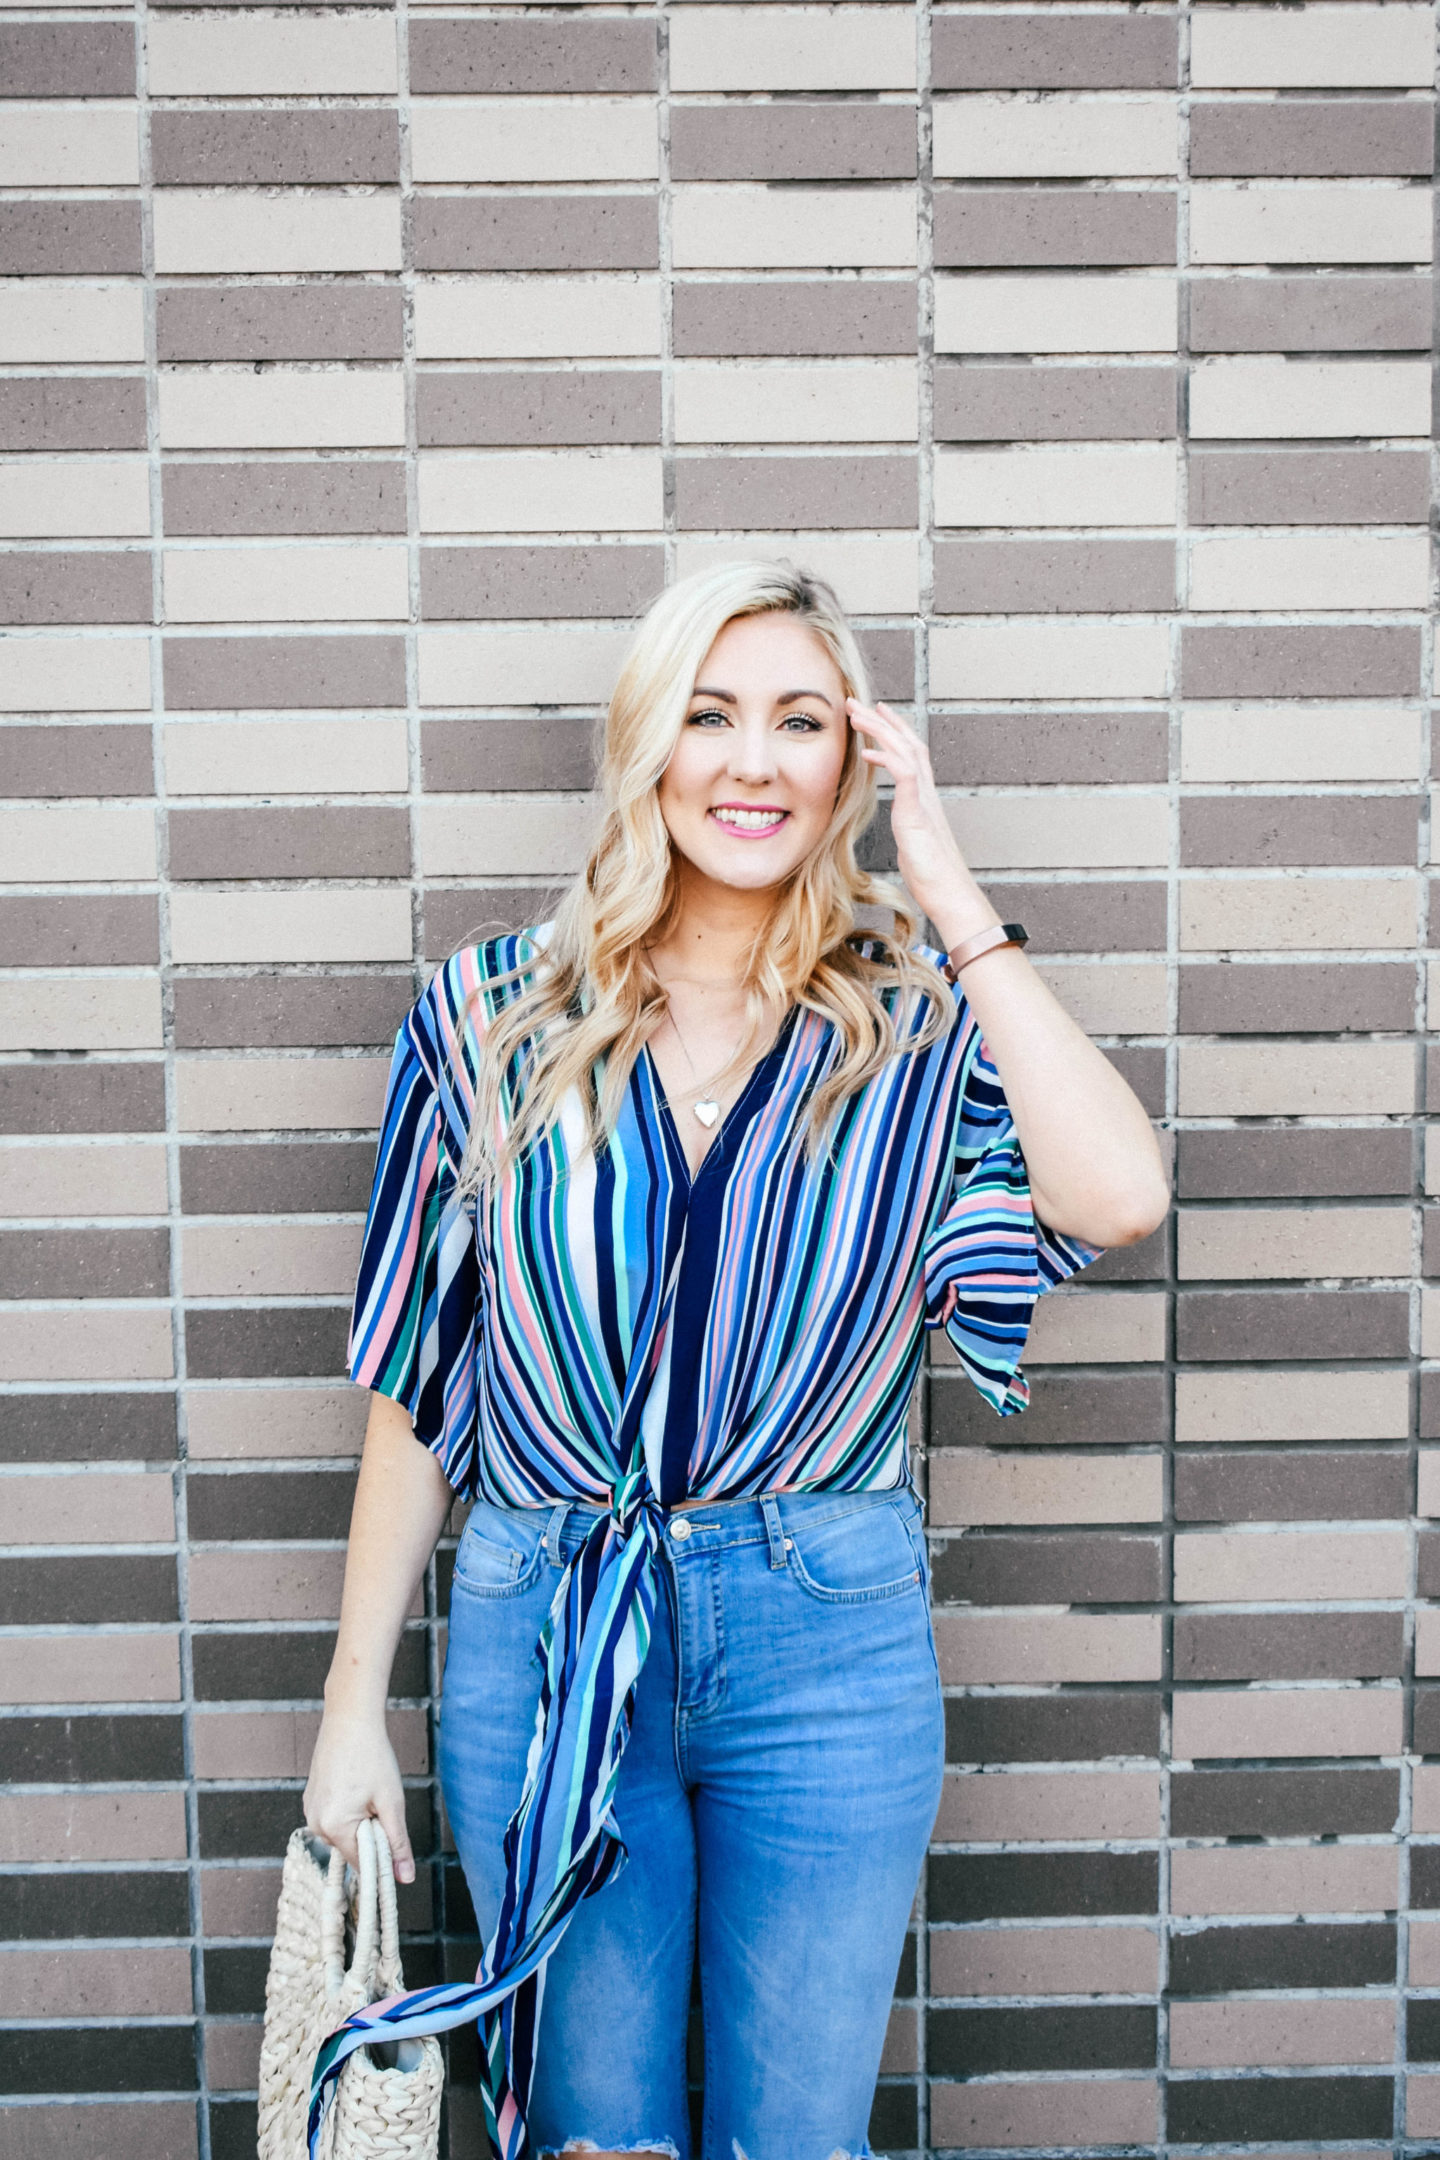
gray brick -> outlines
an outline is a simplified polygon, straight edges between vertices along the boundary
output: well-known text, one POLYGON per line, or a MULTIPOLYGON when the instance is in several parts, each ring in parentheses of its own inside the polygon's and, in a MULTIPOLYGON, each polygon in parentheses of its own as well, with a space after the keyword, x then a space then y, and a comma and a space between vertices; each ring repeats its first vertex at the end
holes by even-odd
POLYGON ((513 372, 418 372, 417 413, 420 446, 652 443, 660 440, 660 377, 649 370, 583 370, 572 372, 537 368, 513 372))
POLYGON ((1195 100, 1190 112, 1190 169, 1192 176, 1315 176, 1410 175, 1429 174, 1433 168, 1432 118, 1425 105, 1401 99, 1330 98, 1289 98, 1283 96, 1252 100, 1195 100))
POLYGON ((917 298, 914 280, 876 276, 860 280, 825 279, 772 281, 676 279, 673 291, 673 344, 677 357, 770 355, 785 356, 913 353, 917 346, 917 298))
POLYGON ((368 183, 399 181, 399 115, 381 110, 229 110, 212 108, 203 111, 157 110, 152 117, 152 160, 157 185, 368 183))
POLYGON ((139 274, 142 266, 140 205, 137 199, 111 200, 65 199, 58 201, 0 201, 0 276, 53 275, 139 274))
POLYGON ((910 528, 918 515, 918 470, 914 458, 887 455, 802 457, 766 454, 749 456, 679 456, 675 466, 676 520, 680 530, 746 530, 910 528))
POLYGON ((1173 87, 1180 81, 1176 19, 1158 13, 1125 17, 1046 10, 1041 13, 937 14, 933 27, 933 81, 936 89, 1136 89, 1173 87))
POLYGON ((131 21, 18 20, 0 23, 0 81, 12 98, 122 98, 136 95, 136 39, 131 21))
POLYGON ((1185 624, 1181 636, 1181 689, 1186 698, 1215 698, 1252 696, 1343 697, 1415 696, 1420 689, 1420 630, 1403 627, 1310 627, 1205 625, 1185 624))
POLYGON ((1169 265, 1176 260, 1176 197, 1173 191, 1128 189, 1100 192, 1086 188, 992 186, 984 188, 936 188, 933 243, 937 267, 1169 265))
POLYGON ((326 459, 322 460, 166 462, 163 477, 164 528, 167 536, 382 534, 400 534, 406 531, 405 472, 397 461, 326 459))
POLYGON ((1163 781, 1168 773, 1167 729, 1163 715, 1149 712, 958 714, 934 713, 929 720, 929 748, 937 780, 959 785, 1163 781))
POLYGON ((1329 794, 1300 796, 1233 795, 1191 796, 1182 802, 1180 815, 1181 861, 1183 866, 1379 865, 1411 865, 1416 856, 1419 803, 1415 797, 1329 794))
POLYGON ((653 195, 421 196, 413 207, 414 263, 419 270, 535 270, 654 269, 659 263, 658 202, 653 195))
POLYGON ((421 612, 424 619, 632 617, 642 611, 664 584, 663 550, 652 546, 611 544, 591 545, 427 546, 421 554, 421 612))
POLYGON ((149 551, 78 550, 71 552, 48 550, 0 550, 0 623, 35 626, 76 623, 143 623, 152 620, 152 569, 149 551))
POLYGON ((172 711, 307 708, 371 708, 404 705, 404 639, 390 635, 168 637, 165 642, 164 673, 167 708, 172 711))
POLYGON ((1428 458, 1422 450, 1321 449, 1230 451, 1192 449, 1189 456, 1189 513, 1194 524, 1344 524, 1425 522, 1428 517, 1428 458))
POLYGON ((1190 344, 1193 351, 1396 351, 1429 349, 1434 305, 1433 281, 1427 276, 1323 276, 1203 277, 1189 281, 1190 344))
POLYGON ((465 95, 646 92, 656 84, 656 35, 652 23, 569 15, 561 19, 417 20, 410 28, 410 77, 412 92, 465 95))
POLYGON ((1177 550, 1171 540, 963 540, 940 541, 934 546, 935 606, 938 613, 1075 613, 1161 611, 1174 607, 1177 550))
POLYGON ((265 286, 217 285, 164 287, 157 293, 157 344, 160 361, 399 359, 403 351, 403 297, 397 284, 265 286))
POLYGON ((941 364, 935 372, 935 435, 940 441, 1146 439, 1168 439, 1178 434, 1179 374, 1171 365, 1039 365, 1028 362, 941 364))
POLYGON ((675 181, 909 179, 916 173, 916 123, 913 107, 818 101, 800 103, 786 101, 770 105, 703 107, 678 105, 672 110, 670 168, 675 181))

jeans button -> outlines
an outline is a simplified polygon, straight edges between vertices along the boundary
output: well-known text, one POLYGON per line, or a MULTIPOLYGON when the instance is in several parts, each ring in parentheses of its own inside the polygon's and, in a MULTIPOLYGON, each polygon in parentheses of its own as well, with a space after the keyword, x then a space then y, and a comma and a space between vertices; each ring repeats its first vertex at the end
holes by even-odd
POLYGON ((673 1540, 677 1542, 683 1542, 690 1537, 692 1529, 690 1523, 683 1519, 672 1522, 671 1533, 673 1540))

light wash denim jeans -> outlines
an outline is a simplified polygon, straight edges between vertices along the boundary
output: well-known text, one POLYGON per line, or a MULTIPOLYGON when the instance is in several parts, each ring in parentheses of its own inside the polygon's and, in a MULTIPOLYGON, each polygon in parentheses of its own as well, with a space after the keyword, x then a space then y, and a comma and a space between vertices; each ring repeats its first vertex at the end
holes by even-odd
MULTIPOLYGON (((703 2010, 705 2098, 700 2160, 829 2160, 869 2154, 867 2122, 913 1896, 940 1796, 945 1739, 919 1502, 909 1487, 886 1493, 827 1493, 705 1504, 669 1518, 654 1639, 641 1678, 615 1806, 629 1864, 578 1910, 547 1971, 529 2130, 539 2152, 651 2149, 693 2160, 686 2094, 686 2032, 697 1947, 703 2010)), ((483 1935, 492 1931, 503 1881, 502 1835, 523 1783, 540 1675, 534 1647, 561 1569, 596 1516, 588 1505, 514 1511, 476 1503, 457 1555, 441 1718, 440 1772, 447 1808, 483 1935)))

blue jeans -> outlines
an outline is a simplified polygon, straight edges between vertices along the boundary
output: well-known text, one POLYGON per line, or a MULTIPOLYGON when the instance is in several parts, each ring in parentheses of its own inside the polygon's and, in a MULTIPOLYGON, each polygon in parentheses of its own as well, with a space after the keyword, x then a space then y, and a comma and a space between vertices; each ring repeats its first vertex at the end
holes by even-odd
MULTIPOLYGON (((695 1506, 668 1519, 655 1628, 619 1781, 615 1814, 631 1857, 613 1881, 580 1905, 547 1971, 529 2130, 537 2150, 655 2150, 692 2160, 686 2089, 686 2031, 697 1948, 705 2045, 705 2108, 700 2160, 829 2160, 869 2154, 867 2123, 914 1892, 940 1797, 945 1739, 919 1502, 908 1487, 885 1493, 795 1494, 695 1506)), ((522 1788, 540 1678, 535 1644, 561 1570, 596 1515, 587 1504, 515 1511, 477 1502, 457 1551, 442 1710, 439 1769, 448 1813, 484 1937, 493 1929, 503 1882, 502 1834, 522 1788)))

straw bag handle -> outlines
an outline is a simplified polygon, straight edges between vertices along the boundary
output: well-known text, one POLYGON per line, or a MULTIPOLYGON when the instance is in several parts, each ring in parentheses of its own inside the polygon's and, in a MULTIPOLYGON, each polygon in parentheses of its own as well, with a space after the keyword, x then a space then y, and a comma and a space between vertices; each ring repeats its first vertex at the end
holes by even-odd
POLYGON ((322 1903, 320 1931, 326 1996, 329 2003, 342 2002, 345 2014, 399 1991, 403 1983, 399 1949, 397 1900, 389 1842, 380 1822, 368 1816, 357 1824, 358 1875, 354 1953, 348 1973, 344 1963, 344 1940, 346 1863, 338 1850, 332 1850, 322 1903))

